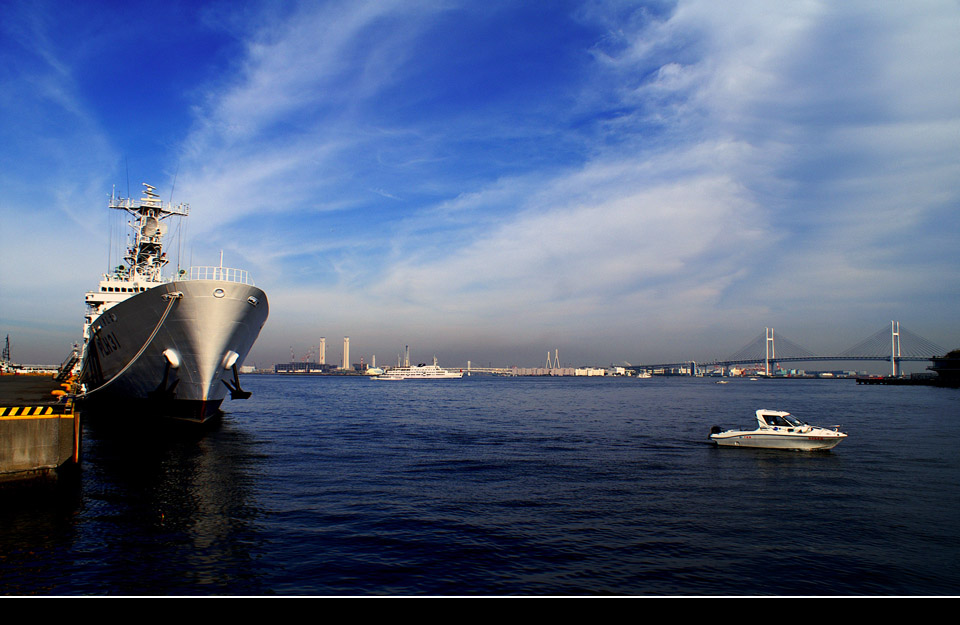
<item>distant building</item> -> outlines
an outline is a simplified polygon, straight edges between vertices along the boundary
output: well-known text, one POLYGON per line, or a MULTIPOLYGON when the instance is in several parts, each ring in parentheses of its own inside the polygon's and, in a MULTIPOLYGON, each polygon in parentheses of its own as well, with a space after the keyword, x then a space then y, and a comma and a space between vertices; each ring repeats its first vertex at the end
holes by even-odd
POLYGON ((577 368, 574 375, 579 376, 593 377, 597 376, 605 376, 607 370, 590 367, 577 368))
POLYGON ((938 382, 941 385, 955 388, 960 387, 960 349, 950 351, 946 356, 931 359, 934 364, 927 368, 936 373, 938 382))
POLYGON ((280 374, 316 374, 327 373, 335 367, 328 365, 312 362, 291 362, 289 363, 281 363, 274 365, 274 372, 280 374))
POLYGON ((511 375, 518 376, 572 376, 576 375, 576 369, 569 367, 557 367, 549 368, 545 367, 527 368, 514 366, 509 370, 511 375))

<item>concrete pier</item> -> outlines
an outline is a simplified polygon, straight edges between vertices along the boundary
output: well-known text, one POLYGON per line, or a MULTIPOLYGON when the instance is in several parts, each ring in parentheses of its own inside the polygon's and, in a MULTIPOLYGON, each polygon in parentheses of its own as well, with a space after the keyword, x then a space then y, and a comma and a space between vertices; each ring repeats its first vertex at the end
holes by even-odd
POLYGON ((52 376, 36 375, 0 375, 0 481, 9 481, 47 475, 69 465, 79 464, 80 441, 79 414, 75 412, 72 403, 60 401, 66 390, 52 376))

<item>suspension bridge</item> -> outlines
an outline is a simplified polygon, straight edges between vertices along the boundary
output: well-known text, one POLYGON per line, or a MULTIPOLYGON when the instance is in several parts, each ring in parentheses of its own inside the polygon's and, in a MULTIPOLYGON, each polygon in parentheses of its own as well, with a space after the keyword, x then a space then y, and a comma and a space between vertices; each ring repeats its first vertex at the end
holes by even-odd
POLYGON ((627 368, 640 372, 652 372, 662 370, 683 370, 696 376, 701 369, 755 365, 763 365, 765 375, 771 375, 780 363, 794 362, 841 361, 886 361, 890 362, 892 378, 901 375, 901 363, 915 361, 930 361, 933 357, 945 355, 947 350, 924 338, 901 327, 898 321, 891 321, 890 327, 885 326, 866 339, 834 355, 818 355, 780 335, 776 334, 773 328, 765 328, 764 332, 727 359, 708 362, 688 360, 678 362, 631 366, 627 368))

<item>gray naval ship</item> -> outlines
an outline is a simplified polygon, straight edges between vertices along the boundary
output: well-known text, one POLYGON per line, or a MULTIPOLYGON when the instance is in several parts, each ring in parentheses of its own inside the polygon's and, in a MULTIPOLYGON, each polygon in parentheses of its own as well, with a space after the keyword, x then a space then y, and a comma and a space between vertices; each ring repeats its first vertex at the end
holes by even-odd
POLYGON ((269 316, 267 295, 253 284, 246 271, 224 267, 220 266, 195 267, 178 271, 176 277, 164 278, 163 270, 168 261, 162 245, 170 217, 185 217, 190 213, 187 204, 164 204, 147 183, 141 199, 111 197, 108 208, 125 211, 134 217, 128 222, 134 233, 125 258, 126 264, 103 276, 97 290, 87 292, 79 381, 82 385, 77 399, 81 406, 135 417, 146 414, 186 419, 202 422, 217 414, 228 392, 232 399, 245 399, 251 395, 240 387, 239 369, 269 316))

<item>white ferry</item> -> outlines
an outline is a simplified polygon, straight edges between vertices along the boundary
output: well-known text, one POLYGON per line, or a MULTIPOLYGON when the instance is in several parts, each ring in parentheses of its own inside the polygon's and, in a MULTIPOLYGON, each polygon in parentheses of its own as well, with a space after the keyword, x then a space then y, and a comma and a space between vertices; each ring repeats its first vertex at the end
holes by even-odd
POLYGON ((162 246, 169 216, 187 217, 189 206, 164 204, 147 183, 141 200, 111 196, 109 207, 132 214, 133 244, 127 249, 126 264, 102 276, 97 290, 87 292, 80 372, 80 405, 122 412, 131 417, 146 413, 203 421, 216 414, 228 391, 233 399, 245 399, 251 395, 240 387, 238 371, 268 317, 267 295, 252 283, 246 271, 228 268, 221 266, 197 267, 179 271, 173 279, 161 275, 168 261, 162 246))
POLYGON ((426 380, 449 379, 458 379, 462 378, 463 374, 462 370, 454 372, 443 369, 438 366, 436 357, 434 357, 432 365, 421 364, 414 366, 401 366, 390 369, 374 378, 378 380, 426 380))

